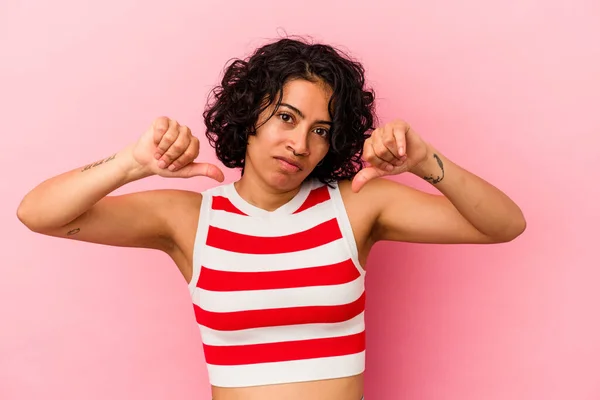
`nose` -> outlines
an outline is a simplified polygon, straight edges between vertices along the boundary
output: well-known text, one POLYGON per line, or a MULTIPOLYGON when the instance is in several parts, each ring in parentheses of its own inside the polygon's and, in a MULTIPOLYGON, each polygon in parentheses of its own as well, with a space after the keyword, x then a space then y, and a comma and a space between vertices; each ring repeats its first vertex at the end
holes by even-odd
POLYGON ((307 130, 300 127, 296 127, 289 137, 288 148, 297 156, 305 156, 309 155, 309 142, 308 144, 309 133, 307 130))

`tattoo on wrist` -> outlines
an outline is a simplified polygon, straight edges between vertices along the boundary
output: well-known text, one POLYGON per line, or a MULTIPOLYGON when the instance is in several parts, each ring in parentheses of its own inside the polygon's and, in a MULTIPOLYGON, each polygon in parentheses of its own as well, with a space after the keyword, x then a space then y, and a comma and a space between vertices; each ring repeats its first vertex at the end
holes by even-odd
POLYGON ((440 182, 444 179, 444 168, 443 163, 441 159, 437 154, 433 154, 433 156, 436 160, 441 170, 441 176, 436 176, 438 177, 434 178, 433 175, 428 176, 424 176, 423 179, 424 179, 432 184, 436 184, 440 182))
POLYGON ((75 228, 77 229, 69 230, 71 231, 67 232, 67 236, 71 236, 76 234, 80 232, 80 228, 75 228))
POLYGON ((92 168, 103 164, 112 160, 116 158, 116 153, 111 156, 103 160, 88 165, 83 168, 81 172, 87 171, 88 170, 92 168))

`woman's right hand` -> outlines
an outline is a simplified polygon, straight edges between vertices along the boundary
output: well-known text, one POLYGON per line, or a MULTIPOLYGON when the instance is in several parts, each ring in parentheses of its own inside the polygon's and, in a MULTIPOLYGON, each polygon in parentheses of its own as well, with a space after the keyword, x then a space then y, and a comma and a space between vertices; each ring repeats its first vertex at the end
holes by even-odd
POLYGON ((195 176, 205 176, 221 182, 225 179, 223 173, 215 164, 193 162, 199 154, 200 146, 199 139, 192 135, 191 131, 187 126, 179 125, 177 121, 164 117, 158 117, 132 148, 132 155, 137 164, 143 169, 146 174, 157 175, 164 177, 170 177, 189 178, 195 176))

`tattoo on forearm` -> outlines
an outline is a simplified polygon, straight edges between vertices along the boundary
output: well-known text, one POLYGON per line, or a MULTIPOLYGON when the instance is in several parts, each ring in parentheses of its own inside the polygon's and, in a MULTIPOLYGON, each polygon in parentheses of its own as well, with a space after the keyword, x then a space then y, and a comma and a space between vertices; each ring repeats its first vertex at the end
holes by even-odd
POLYGON ((112 160, 116 158, 116 153, 111 156, 103 160, 88 165, 83 168, 81 172, 87 171, 88 170, 92 168, 103 164, 112 160))
POLYGON ((77 229, 73 229, 68 232, 67 231, 67 236, 71 236, 76 234, 80 232, 80 228, 75 228, 77 229))
POLYGON ((423 179, 424 179, 432 184, 436 184, 440 182, 444 179, 444 173, 445 175, 443 163, 441 159, 437 154, 433 154, 433 156, 436 160, 441 170, 441 176, 436 176, 438 177, 434 178, 433 175, 428 176, 424 176, 423 179))

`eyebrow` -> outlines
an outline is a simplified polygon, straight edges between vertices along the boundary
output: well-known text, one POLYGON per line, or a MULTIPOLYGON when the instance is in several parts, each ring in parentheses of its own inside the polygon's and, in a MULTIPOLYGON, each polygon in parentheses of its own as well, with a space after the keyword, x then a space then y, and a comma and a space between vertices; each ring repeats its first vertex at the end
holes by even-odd
MULTIPOLYGON (((290 109, 296 113, 303 119, 305 118, 305 115, 297 108, 287 103, 280 103, 280 106, 282 106, 286 107, 290 109)), ((331 121, 321 120, 317 120, 316 123, 332 125, 332 123, 331 121)))

